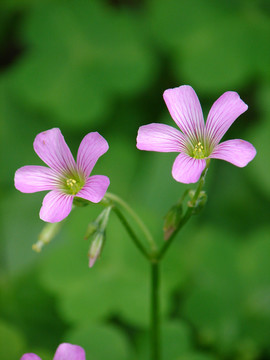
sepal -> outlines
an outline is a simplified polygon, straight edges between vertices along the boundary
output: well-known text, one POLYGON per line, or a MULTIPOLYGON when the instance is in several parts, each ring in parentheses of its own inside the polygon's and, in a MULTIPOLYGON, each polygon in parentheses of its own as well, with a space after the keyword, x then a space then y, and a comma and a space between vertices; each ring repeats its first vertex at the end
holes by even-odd
POLYGON ((173 205, 165 216, 164 221, 163 230, 164 236, 164 240, 167 241, 178 227, 180 223, 182 218, 183 210, 182 202, 175 205, 173 205))
POLYGON ((58 233, 59 232, 62 225, 62 222, 58 222, 54 223, 46 223, 38 237, 38 241, 34 244, 32 245, 32 249, 37 252, 39 252, 42 250, 43 246, 49 243, 58 233))
POLYGON ((76 197, 74 197, 73 202, 73 206, 82 207, 84 207, 90 204, 91 203, 87 200, 82 198, 76 197))
POLYGON ((192 214, 196 215, 197 214, 203 209, 207 201, 207 195, 205 191, 201 191, 199 194, 198 198, 195 202, 193 201, 195 193, 194 189, 189 191, 189 196, 191 200, 189 200, 187 204, 188 206, 188 207, 192 208, 192 214))

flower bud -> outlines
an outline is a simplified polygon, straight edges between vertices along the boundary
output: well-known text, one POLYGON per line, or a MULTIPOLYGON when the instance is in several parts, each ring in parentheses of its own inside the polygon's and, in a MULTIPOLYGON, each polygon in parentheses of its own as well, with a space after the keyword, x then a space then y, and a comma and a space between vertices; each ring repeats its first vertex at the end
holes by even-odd
POLYGON ((55 223, 47 223, 43 228, 41 232, 38 237, 38 241, 34 244, 32 245, 32 249, 37 252, 39 252, 41 251, 43 246, 47 244, 56 236, 60 229, 62 225, 62 223, 61 222, 57 222, 55 223))
POLYGON ((207 201, 207 195, 205 191, 201 191, 199 195, 197 200, 196 201, 194 205, 193 199, 195 192, 196 191, 192 190, 189 193, 189 195, 191 199, 188 203, 187 202, 188 206, 193 208, 193 210, 192 212, 194 215, 199 213, 203 208, 205 205, 207 201))
POLYGON ((89 260, 89 267, 91 268, 95 264, 96 260, 100 255, 104 244, 105 238, 105 233, 103 232, 97 232, 90 246, 89 253, 88 252, 89 260))
POLYGON ((108 221, 111 209, 111 206, 109 206, 101 212, 97 218, 93 221, 89 223, 86 233, 84 237, 86 240, 92 236, 97 232, 101 231, 105 231, 108 221))
POLYGON ((164 233, 164 240, 167 241, 178 227, 182 218, 183 209, 182 204, 182 203, 172 206, 171 208, 166 215, 164 221, 163 231, 164 233))
POLYGON ((97 219, 89 224, 88 227, 85 237, 85 239, 87 239, 92 236, 94 238, 93 239, 90 246, 88 255, 89 257, 89 267, 93 267, 95 263, 97 258, 100 257, 101 252, 103 248, 105 240, 105 233, 109 218, 110 212, 112 208, 113 207, 109 206, 103 210, 97 218, 97 219))
POLYGON ((97 232, 99 224, 95 221, 94 222, 90 222, 89 224, 85 235, 84 238, 86 240, 97 232))

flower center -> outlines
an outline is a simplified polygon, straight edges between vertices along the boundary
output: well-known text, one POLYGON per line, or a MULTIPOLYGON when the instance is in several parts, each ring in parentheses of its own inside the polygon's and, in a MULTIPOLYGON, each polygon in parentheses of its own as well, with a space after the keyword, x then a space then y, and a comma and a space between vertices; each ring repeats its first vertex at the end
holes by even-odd
POLYGON ((193 150, 193 154, 194 158, 198 159, 202 159, 205 158, 205 150, 201 142, 198 142, 195 146, 193 150))
POLYGON ((70 178, 66 180, 67 189, 68 193, 74 195, 78 193, 81 189, 83 186, 84 185, 80 182, 75 180, 76 179, 70 178))

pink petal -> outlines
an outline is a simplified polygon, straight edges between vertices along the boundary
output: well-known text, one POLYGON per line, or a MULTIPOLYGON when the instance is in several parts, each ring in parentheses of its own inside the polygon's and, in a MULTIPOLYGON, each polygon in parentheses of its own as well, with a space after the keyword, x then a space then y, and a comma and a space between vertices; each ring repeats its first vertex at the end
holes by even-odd
POLYGON ((62 193, 56 190, 51 191, 44 197, 42 206, 40 212, 40 218, 44 221, 52 223, 61 221, 68 216, 71 210, 74 196, 62 193))
POLYGON ((184 135, 178 130, 170 126, 163 124, 154 123, 143 126, 141 126, 138 131, 137 142, 137 148, 141 150, 153 151, 164 152, 180 152, 186 150, 186 144, 187 142, 184 135))
POLYGON ((223 136, 227 131, 232 124, 241 114, 247 110, 248 106, 244 103, 236 92, 230 91, 226 92, 215 101, 209 112, 206 124, 206 134, 209 139, 214 146, 217 145, 223 136))
POLYGON ((73 345, 68 343, 63 343, 59 345, 54 356, 53 360, 84 360, 86 359, 85 352, 83 348, 77 345, 73 345))
POLYGON ((200 103, 198 98, 193 88, 187 85, 184 85, 177 88, 169 89, 165 91, 163 95, 165 102, 172 117, 175 122, 179 127, 183 133, 187 135, 189 139, 193 141, 197 141, 203 139, 204 129, 204 124, 203 115, 200 103))
POLYGON ((184 153, 180 153, 175 160, 173 165, 172 174, 175 180, 179 182, 188 184, 191 183, 196 183, 200 178, 201 174, 204 169, 206 165, 206 163, 205 159, 196 159, 189 156, 184 153))
POLYGON ((51 169, 46 167, 40 166, 25 166, 18 169, 15 174, 15 185, 16 189, 24 193, 31 193, 35 192, 55 189, 58 183, 58 178, 56 173, 51 169))
POLYGON ((77 345, 67 344, 69 343, 64 343, 60 345, 59 345, 54 356, 53 360, 85 360, 85 352, 83 348, 77 345))
POLYGON ((107 151, 109 147, 107 141, 97 132, 91 132, 84 137, 79 147, 77 157, 77 163, 78 167, 84 174, 86 178, 88 178, 93 168, 100 156, 101 156, 107 151))
POLYGON ((59 173, 74 171, 76 167, 75 162, 70 150, 65 141, 63 136, 59 128, 54 128, 43 132, 37 135, 34 141, 34 149, 38 156, 50 167, 59 173))
POLYGON ((33 353, 26 353, 28 354, 24 354, 21 358, 20 360, 42 360, 40 357, 33 353))
POLYGON ((78 192, 76 196, 90 201, 94 203, 97 203, 101 201, 105 194, 110 183, 110 179, 106 176, 100 175, 95 175, 88 178, 86 183, 82 189, 78 192))
POLYGON ((221 143, 217 145, 213 152, 208 158, 212 158, 221 159, 227 161, 239 167, 243 167, 247 165, 254 158, 256 154, 256 150, 252 144, 246 141, 239 139, 229 140, 221 143))

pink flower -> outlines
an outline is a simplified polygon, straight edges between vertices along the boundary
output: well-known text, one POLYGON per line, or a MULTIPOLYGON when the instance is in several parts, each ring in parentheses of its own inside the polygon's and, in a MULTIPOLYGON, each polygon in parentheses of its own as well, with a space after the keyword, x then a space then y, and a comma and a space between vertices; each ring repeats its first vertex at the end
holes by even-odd
MULTIPOLYGON (((85 352, 83 348, 79 346, 70 344, 68 343, 63 343, 58 346, 58 347, 54 356, 53 360, 84 360, 86 359, 85 352)), ((27 353, 22 356, 20 360, 41 360, 41 358, 35 354, 33 353, 27 353)))
POLYGON ((98 175, 89 176, 92 170, 99 157, 103 155, 108 149, 108 143, 99 133, 93 132, 86 135, 83 139, 79 147, 77 155, 77 163, 75 162, 70 150, 65 141, 63 136, 58 128, 53 128, 37 135, 34 141, 34 149, 37 154, 49 167, 41 166, 25 166, 17 170, 15 174, 15 187, 20 191, 24 193, 31 193, 41 191, 51 190, 44 198, 40 213, 40 217, 43 221, 54 223, 62 220, 70 214, 74 197, 78 197, 97 203, 102 199, 106 192, 110 182, 108 176, 98 175))
POLYGON ((221 159, 229 162, 239 167, 244 167, 255 157, 256 151, 252 144, 246 141, 238 139, 219 142, 232 124, 248 107, 240 98, 236 92, 228 91, 218 98, 210 110, 205 125, 201 106, 198 98, 192 87, 184 85, 177 88, 166 90, 163 95, 166 104, 173 119, 181 131, 168 125, 155 123, 143 126, 139 128, 137 139, 137 148, 141 150, 163 152, 177 152, 181 153, 175 159, 172 170, 172 174, 175 180, 184 183, 194 183, 198 181, 206 165, 206 160, 212 158, 221 159))

